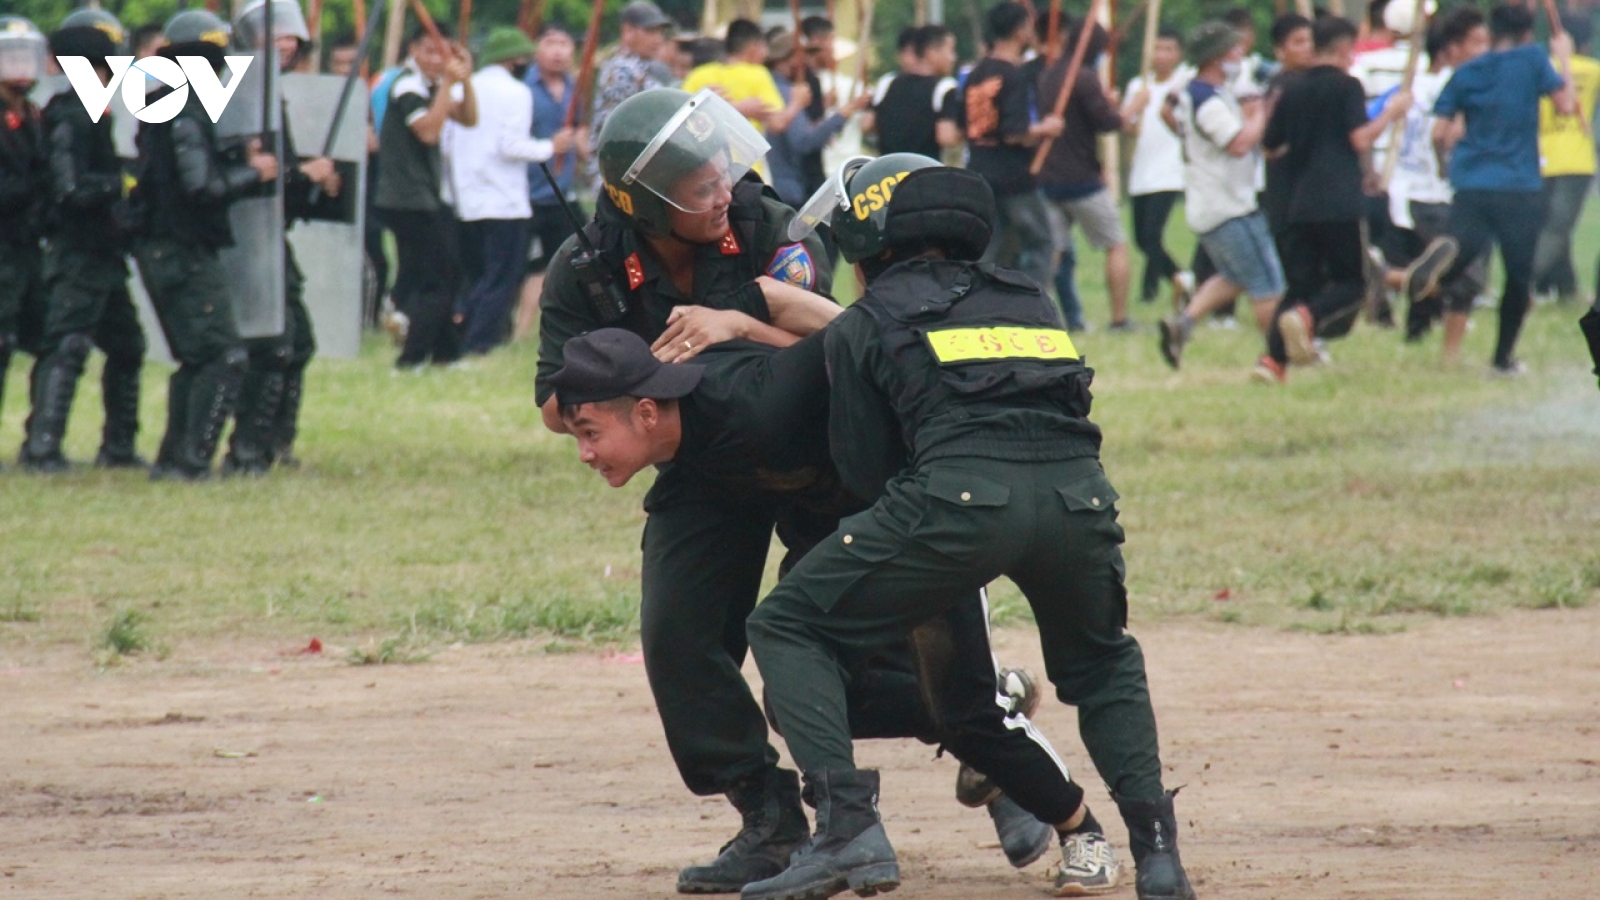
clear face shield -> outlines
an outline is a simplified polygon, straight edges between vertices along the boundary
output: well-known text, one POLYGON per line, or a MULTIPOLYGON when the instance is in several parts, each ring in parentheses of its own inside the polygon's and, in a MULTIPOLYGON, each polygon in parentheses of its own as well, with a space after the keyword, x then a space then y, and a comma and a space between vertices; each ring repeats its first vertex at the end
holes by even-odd
POLYGON ((233 36, 238 47, 249 50, 261 49, 265 34, 265 11, 270 4, 272 11, 272 31, 275 38, 290 36, 306 42, 310 41, 309 29, 299 4, 296 0, 259 0, 245 8, 237 17, 233 26, 233 36))
POLYGON ((847 185, 850 178, 864 165, 873 161, 873 157, 857 156, 849 159, 837 169, 817 191, 808 199, 788 226, 787 237, 790 242, 798 242, 810 235, 820 225, 829 223, 836 211, 849 208, 850 203, 847 185))
POLYGON ((623 175, 623 184, 639 184, 684 213, 696 214, 711 211, 771 147, 759 132, 726 101, 707 88, 690 99, 661 129, 623 175))
POLYGON ((0 81, 15 82, 36 82, 45 75, 48 44, 43 35, 27 21, 19 18, 0 18, 0 81))

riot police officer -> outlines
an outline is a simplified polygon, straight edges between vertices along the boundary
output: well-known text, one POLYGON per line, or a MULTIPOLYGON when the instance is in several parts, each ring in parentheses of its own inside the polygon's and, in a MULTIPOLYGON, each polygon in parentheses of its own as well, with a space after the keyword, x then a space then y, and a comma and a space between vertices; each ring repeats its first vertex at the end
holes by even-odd
MULTIPOLYGON (((790 240, 785 234, 794 213, 748 172, 766 149, 766 142, 731 106, 709 91, 694 96, 660 88, 632 96, 610 113, 599 137, 598 154, 604 189, 594 221, 582 230, 595 252, 586 252, 576 235, 562 246, 551 265, 541 298, 541 338, 536 395, 550 430, 565 433, 550 377, 563 366, 563 348, 570 339, 605 326, 621 327, 655 344, 658 358, 676 360, 732 336, 785 345, 822 326, 830 316, 811 319, 769 306, 767 296, 793 286, 826 293, 831 276, 816 238, 790 240)), ((717 497, 696 479, 671 466, 663 468, 647 498, 643 553, 641 630, 646 669, 671 753, 687 788, 698 795, 726 794, 744 818, 744 829, 711 864, 687 868, 680 874, 679 891, 731 891, 775 856, 779 838, 759 833, 759 824, 780 814, 784 821, 803 820, 792 774, 779 771, 762 712, 739 671, 747 649, 742 624, 756 600, 774 525, 772 508, 717 497)), ((828 301, 794 290, 826 307, 828 301)))
MULTIPOLYGON (((275 464, 298 465, 292 454, 304 389, 304 374, 316 348, 311 320, 304 301, 304 278, 286 238, 283 243, 285 299, 283 332, 279 335, 246 340, 250 361, 242 383, 229 448, 221 467, 225 474, 263 474, 275 464)), ((234 20, 235 43, 245 50, 266 50, 266 59, 276 60, 280 71, 288 71, 310 46, 309 32, 298 3, 289 0, 259 0, 243 8, 234 20), (266 33, 265 16, 270 8, 275 47, 263 48, 266 33)), ((285 168, 280 172, 286 226, 313 216, 340 193, 340 176, 332 160, 322 157, 300 160, 294 146, 286 107, 281 132, 285 168)))
POLYGON ((0 397, 3 393, 10 358, 17 349, 32 349, 44 304, 40 260, 40 231, 49 188, 43 129, 40 112, 27 96, 45 70, 47 43, 42 33, 30 21, 13 15, 0 17, 0 397))
MULTIPOLYGON (((51 208, 47 218, 44 266, 48 305, 31 382, 32 407, 20 461, 25 468, 41 472, 63 472, 69 465, 61 449, 75 393, 92 347, 107 354, 101 378, 104 419, 101 446, 95 461, 99 467, 145 467, 134 446, 139 426, 140 374, 146 350, 146 340, 127 288, 126 248, 117 213, 123 198, 123 171, 113 140, 113 119, 109 110, 95 122, 77 96, 71 90, 54 95, 43 110, 51 176, 51 208)), ((106 57, 122 53, 122 25, 103 9, 76 12, 49 40, 52 54, 87 58, 103 85, 112 77, 106 57)))
MULTIPOLYGON (((864 894, 898 885, 899 869, 877 811, 878 773, 855 768, 839 658, 898 639, 1002 573, 1022 588, 1037 621, 1048 675, 1062 701, 1078 707, 1081 736, 1128 825, 1139 900, 1187 900, 1194 897, 1178 856, 1172 796, 1163 790, 1155 724, 1139 645, 1126 631, 1126 596, 1114 491, 1099 464, 1100 430, 1088 420, 1092 372, 1082 364, 1049 296, 1022 274, 978 263, 996 214, 992 194, 979 176, 906 153, 844 168, 821 192, 842 256, 858 265, 868 284, 864 297, 828 327, 832 456, 846 486, 876 505, 846 520, 798 564, 748 619, 750 642, 788 746, 817 798, 819 828, 783 874, 745 887, 744 900, 828 897, 850 888, 864 894)), ((1114 885, 1118 874, 1099 826, 1083 811, 1059 824, 1069 884, 1057 879, 1058 893, 1098 893, 1114 885)))
MULTIPOLYGON (((168 123, 144 123, 139 130, 139 179, 133 195, 135 214, 141 221, 134 256, 178 368, 169 381, 168 422, 151 478, 197 480, 208 477, 220 434, 235 404, 249 356, 234 322, 228 281, 217 252, 233 242, 228 213, 229 203, 277 177, 277 158, 254 139, 226 156, 196 92, 192 92, 182 110, 168 123)), ((229 26, 204 9, 176 13, 163 30, 169 44, 158 52, 161 57, 202 56, 220 73, 229 42, 229 26)), ((163 86, 150 95, 152 105, 172 92, 163 86)))

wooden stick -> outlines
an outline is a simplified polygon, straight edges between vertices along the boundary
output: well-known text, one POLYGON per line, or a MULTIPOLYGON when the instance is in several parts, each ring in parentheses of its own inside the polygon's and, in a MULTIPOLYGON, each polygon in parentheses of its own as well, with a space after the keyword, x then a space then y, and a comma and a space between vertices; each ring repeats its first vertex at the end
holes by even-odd
POLYGON ((1161 11, 1161 0, 1150 0, 1148 15, 1145 25, 1140 72, 1141 82, 1146 90, 1149 90, 1153 51, 1159 35, 1159 26, 1161 11))
POLYGON ((857 96, 869 90, 868 81, 870 74, 869 64, 871 44, 871 29, 875 4, 872 0, 858 0, 861 16, 857 47, 858 63, 857 96))
POLYGON ((405 4, 398 2, 391 2, 388 8, 382 62, 384 68, 392 67, 399 61, 400 49, 404 39, 405 19, 405 4))
POLYGON ((1134 7, 1133 12, 1124 20, 1117 23, 1110 31, 1108 46, 1108 52, 1114 54, 1116 49, 1126 38, 1129 32, 1145 13, 1149 4, 1148 0, 1143 0, 1134 7))
POLYGON ((309 0, 308 23, 308 29, 310 37, 310 59, 313 72, 321 72, 322 22, 322 15, 323 5, 322 0, 309 0))
MULTIPOLYGON (((1057 118, 1063 117, 1080 72, 1092 30, 1096 23, 1103 0, 1091 0, 1091 6, 1080 29, 1071 59, 1070 59, 1061 90, 1055 100, 1052 114, 1057 118)), ((1040 144, 1029 170, 1034 176, 1039 173, 1053 144, 1053 138, 1047 138, 1040 144)))
POLYGON ((518 25, 525 34, 532 40, 537 40, 537 35, 542 22, 544 4, 543 0, 522 0, 519 11, 518 20, 518 25))
MULTIPOLYGON (((365 0, 352 0, 352 14, 355 23, 362 23, 366 21, 367 15, 365 0)), ((355 70, 359 72, 361 78, 365 79, 368 75, 368 66, 366 53, 358 53, 358 57, 355 63, 355 70)))
MULTIPOLYGON (((1413 34, 1409 35, 1406 65, 1399 90, 1408 92, 1412 89, 1421 54, 1421 48, 1428 30, 1429 17, 1426 8, 1426 0, 1414 0, 1413 34)), ((1402 118, 1392 123, 1389 129, 1387 148, 1380 180, 1380 190, 1387 191, 1397 167, 1406 120, 1402 118)))
MULTIPOLYGON (((1108 39, 1107 46, 1101 63, 1104 71, 1100 73, 1104 83, 1110 85, 1114 79, 1117 66, 1118 48, 1123 36, 1122 25, 1117 19, 1115 0, 1108 0, 1107 5, 1101 10, 1102 24, 1107 29, 1108 39)), ((1133 14, 1138 15, 1143 6, 1142 1, 1133 14)))
MULTIPOLYGON (((578 106, 582 99, 589 91, 592 80, 601 22, 605 6, 605 0, 593 0, 591 18, 582 54, 578 76, 575 82, 572 95, 569 99, 564 121, 564 128, 572 128, 576 122, 578 106)), ((553 170, 560 175, 565 158, 564 154, 555 158, 553 170)))
POLYGON ((1060 54, 1059 40, 1060 36, 1061 0, 1051 0, 1048 17, 1045 57, 1048 65, 1054 63, 1060 54))
POLYGON ((1312 0, 1296 0, 1296 10, 1298 14, 1310 20, 1314 20, 1315 14, 1312 0))
POLYGON ((464 44, 468 43, 473 6, 473 0, 460 0, 460 7, 458 19, 457 34, 460 41, 464 44))
POLYGON ((421 0, 410 0, 410 6, 424 28, 429 34, 430 38, 439 43, 447 56, 452 56, 448 43, 439 31, 436 22, 423 4, 421 0))

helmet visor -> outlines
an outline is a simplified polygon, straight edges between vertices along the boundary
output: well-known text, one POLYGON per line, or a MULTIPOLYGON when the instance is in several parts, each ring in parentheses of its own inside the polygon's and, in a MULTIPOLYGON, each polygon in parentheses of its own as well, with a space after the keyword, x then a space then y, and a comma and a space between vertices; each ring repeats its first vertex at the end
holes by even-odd
POLYGON ((684 213, 704 213, 722 203, 734 184, 756 165, 770 148, 766 140, 739 112, 708 88, 691 98, 660 130, 623 175, 623 183, 641 185, 684 213))
POLYGON ((836 210, 845 209, 849 207, 848 180, 861 166, 872 161, 873 157, 858 156, 847 159, 803 205, 787 228, 787 239, 792 242, 801 241, 823 224, 829 223, 836 210))
POLYGON ((14 28, 7 23, 0 23, 0 81, 37 81, 45 74, 48 43, 38 31, 26 27, 26 23, 14 28))

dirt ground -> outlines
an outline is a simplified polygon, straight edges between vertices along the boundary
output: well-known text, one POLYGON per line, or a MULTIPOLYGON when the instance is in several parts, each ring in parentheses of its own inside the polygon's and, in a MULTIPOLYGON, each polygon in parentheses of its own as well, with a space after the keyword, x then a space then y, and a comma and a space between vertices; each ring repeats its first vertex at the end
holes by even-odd
MULTIPOLYGON (((0 650, 0 893, 30 897, 273 897, 576 898, 672 896, 676 868, 713 852, 737 824, 722 801, 688 796, 671 768, 638 659, 628 654, 541 655, 531 647, 501 645, 447 650, 421 666, 350 667, 338 652, 299 656, 287 648, 180 645, 169 659, 93 672, 82 648, 0 650)), ((1451 898, 1472 895, 1530 898, 1594 896, 1600 874, 1600 609, 1423 622, 1395 636, 1327 637, 1183 622, 1142 627, 1171 784, 1187 784, 1179 803, 1184 855, 1203 898, 1451 898)), ((955 764, 910 741, 863 744, 861 762, 885 769, 882 806, 905 876, 900 898, 1044 897, 1046 864, 1016 873, 1002 861, 985 815, 951 800, 955 764)), ((1048 701, 1038 721, 1078 771, 1120 848, 1125 836, 1078 743, 1070 710, 1048 701)), ((1039 668, 1036 645, 1025 630, 996 635, 1001 660, 1039 668)))

